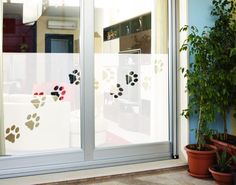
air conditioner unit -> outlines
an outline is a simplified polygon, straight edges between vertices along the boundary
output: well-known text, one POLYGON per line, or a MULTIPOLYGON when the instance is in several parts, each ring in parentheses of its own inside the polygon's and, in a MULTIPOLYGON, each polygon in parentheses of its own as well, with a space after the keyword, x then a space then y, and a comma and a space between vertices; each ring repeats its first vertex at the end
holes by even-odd
POLYGON ((72 21, 64 20, 66 21, 52 20, 48 20, 48 29, 77 29, 77 23, 76 21, 72 21))

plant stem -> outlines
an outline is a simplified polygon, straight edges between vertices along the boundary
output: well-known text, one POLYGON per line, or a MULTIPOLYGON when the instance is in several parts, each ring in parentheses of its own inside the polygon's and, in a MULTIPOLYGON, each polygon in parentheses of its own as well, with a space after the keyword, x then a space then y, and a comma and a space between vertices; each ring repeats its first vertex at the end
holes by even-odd
POLYGON ((224 125, 224 140, 227 141, 227 123, 226 119, 227 115, 226 116, 226 112, 224 109, 223 113, 224 125))
POLYGON ((197 143, 199 147, 199 149, 200 151, 202 147, 201 134, 202 120, 202 114, 201 116, 202 112, 202 109, 200 105, 199 116, 198 124, 197 135, 197 143))

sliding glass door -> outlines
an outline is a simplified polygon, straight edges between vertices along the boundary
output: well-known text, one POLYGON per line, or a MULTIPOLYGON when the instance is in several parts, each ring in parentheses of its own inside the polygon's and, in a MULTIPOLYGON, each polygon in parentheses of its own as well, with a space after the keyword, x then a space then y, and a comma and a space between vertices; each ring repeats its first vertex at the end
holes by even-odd
POLYGON ((95 53, 94 57, 95 75, 95 142, 96 149, 95 154, 95 158, 110 158, 111 156, 122 157, 132 155, 139 155, 166 156, 170 155, 169 116, 169 58, 168 43, 169 39, 168 30, 168 1, 164 0, 158 1, 151 1, 142 0, 138 1, 130 0, 126 1, 120 0, 108 1, 110 0, 95 0, 94 43, 95 53))
POLYGON ((172 10, 174 10, 174 2, 165 0, 112 0, 37 0, 33 1, 21 0, 11 0, 2 3, 3 14, 2 21, 3 36, 0 87, 1 98, 0 145, 0 178, 4 177, 79 169, 91 168, 116 164, 165 159, 171 158, 173 145, 173 115, 173 99, 175 91, 173 87, 173 71, 175 63, 171 47, 173 43, 172 30, 172 10))

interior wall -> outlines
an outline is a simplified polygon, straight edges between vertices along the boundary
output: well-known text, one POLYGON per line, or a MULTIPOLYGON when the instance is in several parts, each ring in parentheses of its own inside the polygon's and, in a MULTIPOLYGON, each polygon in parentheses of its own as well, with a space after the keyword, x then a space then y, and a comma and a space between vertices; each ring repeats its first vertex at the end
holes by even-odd
POLYGON ((42 53, 46 52, 45 51, 45 34, 70 34, 74 36, 74 52, 77 53, 79 52, 79 47, 77 47, 79 38, 79 19, 77 18, 72 18, 58 17, 54 17, 42 16, 38 19, 37 24, 37 52, 42 53), (60 21, 64 20, 68 20, 77 21, 77 29, 72 30, 60 29, 49 29, 47 28, 48 20, 60 20, 60 21))
POLYGON ((35 52, 35 25, 30 26, 22 24, 22 19, 10 18, 4 18, 3 21, 4 26, 3 33, 3 52, 35 52), (27 44, 27 50, 26 48, 24 49, 21 48, 23 44, 27 44))
POLYGON ((163 0, 159 1, 155 1, 156 5, 155 3, 154 9, 152 12, 152 30, 153 34, 152 35, 153 41, 152 45, 154 53, 163 54, 167 54, 168 52, 168 40, 169 42, 168 35, 168 1, 164 1, 163 0))
POLYGON ((134 7, 136 8, 129 8, 133 6, 133 5, 129 5, 131 6, 127 5, 134 2, 135 1, 127 1, 128 4, 126 4, 120 8, 119 5, 117 8, 113 8, 117 6, 112 5, 112 9, 111 7, 104 8, 104 25, 102 26, 107 27, 121 22, 138 16, 146 13, 150 12, 152 8, 152 1, 147 1, 146 5, 144 6, 138 6, 134 5, 134 7))

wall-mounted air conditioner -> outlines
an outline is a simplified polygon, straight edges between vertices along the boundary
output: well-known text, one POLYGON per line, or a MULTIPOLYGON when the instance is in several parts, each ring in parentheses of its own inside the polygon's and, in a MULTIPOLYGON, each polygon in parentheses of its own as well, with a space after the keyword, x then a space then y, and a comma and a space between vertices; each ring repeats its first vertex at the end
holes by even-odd
POLYGON ((54 20, 48 20, 48 29, 77 29, 77 23, 76 21, 72 21, 64 20, 66 21, 54 20))

